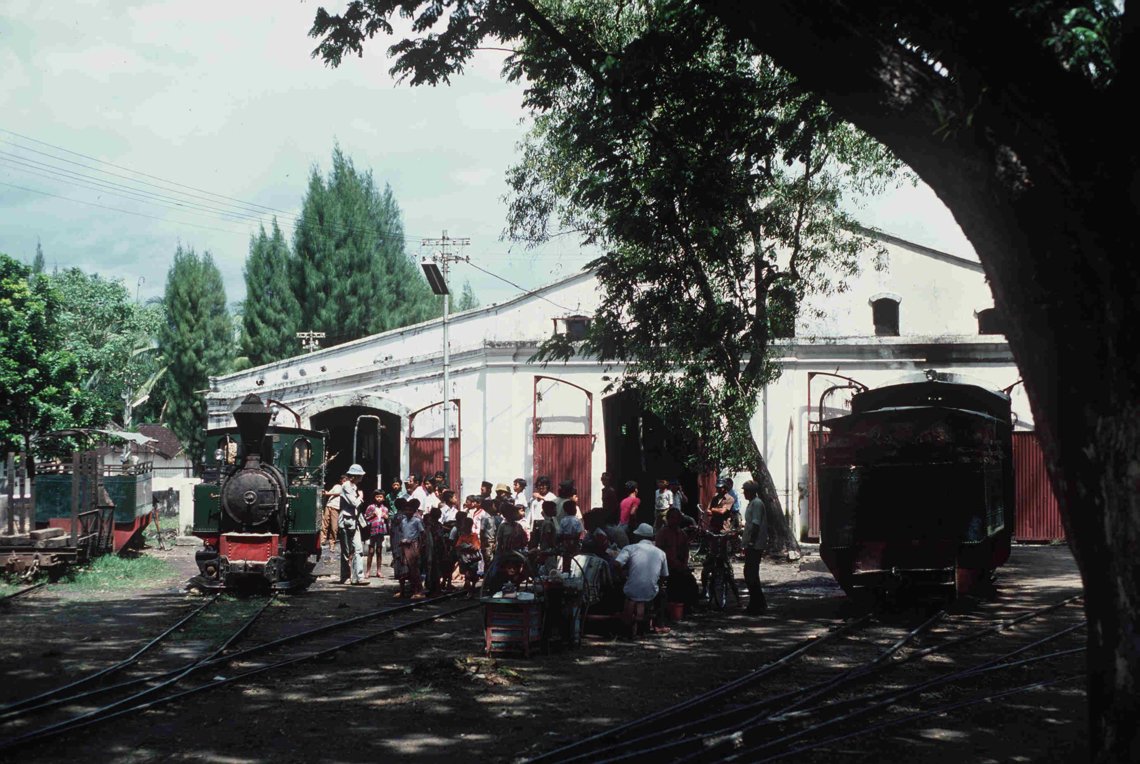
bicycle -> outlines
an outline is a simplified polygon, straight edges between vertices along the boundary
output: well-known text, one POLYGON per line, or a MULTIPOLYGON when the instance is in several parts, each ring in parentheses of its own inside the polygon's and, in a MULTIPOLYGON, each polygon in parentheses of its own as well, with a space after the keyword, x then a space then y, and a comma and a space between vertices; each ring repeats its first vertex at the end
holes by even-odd
POLYGON ((740 597, 728 547, 731 539, 739 536, 739 532, 733 531, 718 533, 706 531, 704 536, 708 552, 704 564, 702 574, 702 584, 712 608, 721 612, 727 607, 730 588, 738 606, 740 605, 740 597))

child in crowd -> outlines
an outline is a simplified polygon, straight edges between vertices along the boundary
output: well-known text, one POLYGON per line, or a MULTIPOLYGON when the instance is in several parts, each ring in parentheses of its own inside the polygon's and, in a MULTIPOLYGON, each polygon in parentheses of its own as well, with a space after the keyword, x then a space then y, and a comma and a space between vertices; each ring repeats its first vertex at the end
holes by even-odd
POLYGON ((457 527, 458 534, 454 543, 454 549, 458 560, 460 572, 464 575, 464 596, 471 599, 474 595, 475 586, 479 576, 479 569, 481 561, 479 534, 474 530, 474 523, 471 518, 464 516, 458 520, 457 527))
POLYGON ((447 541, 447 531, 441 523, 441 507, 437 506, 430 509, 424 524, 426 533, 425 538, 426 567, 427 571, 426 582, 429 594, 434 595, 439 593, 444 572, 450 557, 447 541))
POLYGON ((421 544, 424 540, 425 532, 423 520, 417 516, 420 507, 418 499, 411 499, 406 501, 400 527, 399 544, 403 563, 398 573, 400 589, 394 596, 400 598, 408 596, 408 589, 410 585, 410 599, 424 599, 420 570, 421 544))
POLYGON ((374 500, 365 510, 364 518, 369 530, 367 554, 364 575, 366 579, 371 575, 380 579, 381 575, 382 556, 384 540, 388 533, 389 511, 387 504, 387 499, 381 490, 376 490, 374 494, 374 500), (375 556, 375 573, 371 574, 372 565, 375 556))
POLYGON ((580 550, 580 543, 583 532, 583 526, 581 521, 577 516, 577 503, 572 500, 566 500, 562 506, 562 513, 558 528, 558 544, 562 559, 562 569, 563 573, 569 573, 572 559, 580 550))
POLYGON ((541 517, 534 525, 529 544, 530 549, 538 551, 537 561, 544 571, 554 570, 557 566, 559 524, 556 519, 557 511, 557 503, 552 500, 542 502, 541 517))

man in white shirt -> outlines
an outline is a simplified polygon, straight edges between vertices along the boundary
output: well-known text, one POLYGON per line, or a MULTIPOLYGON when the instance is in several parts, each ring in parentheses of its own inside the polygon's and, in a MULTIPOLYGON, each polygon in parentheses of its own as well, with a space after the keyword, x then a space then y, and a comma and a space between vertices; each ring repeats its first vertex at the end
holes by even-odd
POLYGON ((419 500, 420 513, 426 514, 427 510, 426 504, 428 495, 422 484, 419 475, 413 474, 408 477, 406 484, 409 488, 410 494, 409 498, 419 500))
POLYGON ((549 478, 543 477, 539 477, 536 481, 535 489, 532 493, 531 500, 526 511, 526 518, 530 525, 530 529, 528 529, 528 534, 533 530, 534 526, 542 520, 542 505, 544 501, 556 501, 557 497, 550 491, 550 483, 549 478))
POLYGON ((673 505, 674 498, 673 493, 669 488, 669 484, 666 479, 660 478, 657 482, 657 489, 655 493, 655 528, 660 529, 665 523, 665 516, 667 512, 673 505))
MULTIPOLYGON (((655 546, 653 541, 654 531, 647 523, 641 523, 634 532, 637 542, 623 548, 615 558, 615 565, 627 568, 627 579, 623 590, 627 599, 622 618, 635 631, 637 622, 644 620, 646 611, 659 594, 661 582, 668 578, 668 564, 665 552, 655 546)), ((664 626, 663 609, 659 599, 657 621, 658 625, 654 627, 654 633, 666 633, 670 630, 664 626)))
POLYGON ((426 481, 420 486, 424 489, 425 498, 421 499, 421 512, 426 517, 431 510, 440 506, 441 500, 434 484, 430 481, 426 481))
POLYGON ((514 504, 525 511, 529 503, 525 490, 527 485, 527 481, 521 477, 515 479, 512 484, 513 490, 513 496, 514 504))
POLYGON ((764 502, 759 496, 759 485, 750 480, 745 482, 742 488, 748 503, 745 510, 744 521, 743 543, 745 551, 744 576, 748 587, 749 595, 748 614, 757 615, 764 613, 767 609, 766 599, 762 590, 759 574, 760 561, 767 541, 768 531, 764 502))

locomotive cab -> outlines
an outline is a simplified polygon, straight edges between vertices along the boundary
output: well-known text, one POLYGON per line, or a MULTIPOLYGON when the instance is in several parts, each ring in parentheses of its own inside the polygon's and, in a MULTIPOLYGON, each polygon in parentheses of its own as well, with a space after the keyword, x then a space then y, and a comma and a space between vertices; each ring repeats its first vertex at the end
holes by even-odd
POLYGON ((204 547, 195 555, 200 574, 191 580, 192 587, 219 589, 250 583, 266 584, 276 590, 306 588, 312 581, 310 556, 317 552, 317 515, 320 489, 323 485, 323 437, 315 431, 272 426, 272 411, 255 395, 250 394, 234 412, 235 427, 207 431, 207 455, 204 482, 195 488, 194 534, 203 540, 204 547))

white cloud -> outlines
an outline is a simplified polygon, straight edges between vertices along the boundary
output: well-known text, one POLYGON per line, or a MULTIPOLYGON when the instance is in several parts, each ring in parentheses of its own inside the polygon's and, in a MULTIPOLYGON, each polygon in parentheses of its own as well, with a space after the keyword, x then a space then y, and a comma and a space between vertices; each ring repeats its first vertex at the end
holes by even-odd
MULTIPOLYGON (((349 58, 335 71, 309 56, 317 42, 307 36, 317 4, 259 0, 189 3, 179 0, 134 3, 74 2, 62 7, 30 0, 5 0, 0 6, 0 128, 177 182, 292 213, 299 208, 312 164, 327 168, 334 140, 362 167, 371 167, 379 183, 390 182, 404 213, 408 236, 437 236, 441 229, 472 238, 470 253, 487 267, 529 288, 572 271, 591 258, 567 238, 532 253, 499 241, 505 218, 505 171, 515 159, 515 145, 524 134, 521 86, 500 80, 503 52, 481 51, 449 88, 397 86, 388 74, 387 38, 370 42, 362 59, 349 58)), ((0 180, 161 219, 156 220, 0 187, 0 251, 29 258, 40 236, 49 261, 95 268, 132 286, 143 277, 142 297, 160 294, 177 243, 212 252, 224 275, 230 301, 242 298, 241 269, 256 222, 238 223, 102 195, 63 181, 21 175, 0 162, 0 180)), ((484 303, 504 298, 516 290, 467 267, 457 275, 470 279, 484 303)), ((868 222, 907 237, 911 213, 891 212, 868 222)), ((927 199, 914 209, 915 220, 937 219, 927 199)), ((915 223, 916 240, 940 247, 932 232, 915 223)), ((291 236, 291 220, 282 214, 281 225, 291 236)), ((943 209, 936 228, 945 227, 948 214, 943 209)))

